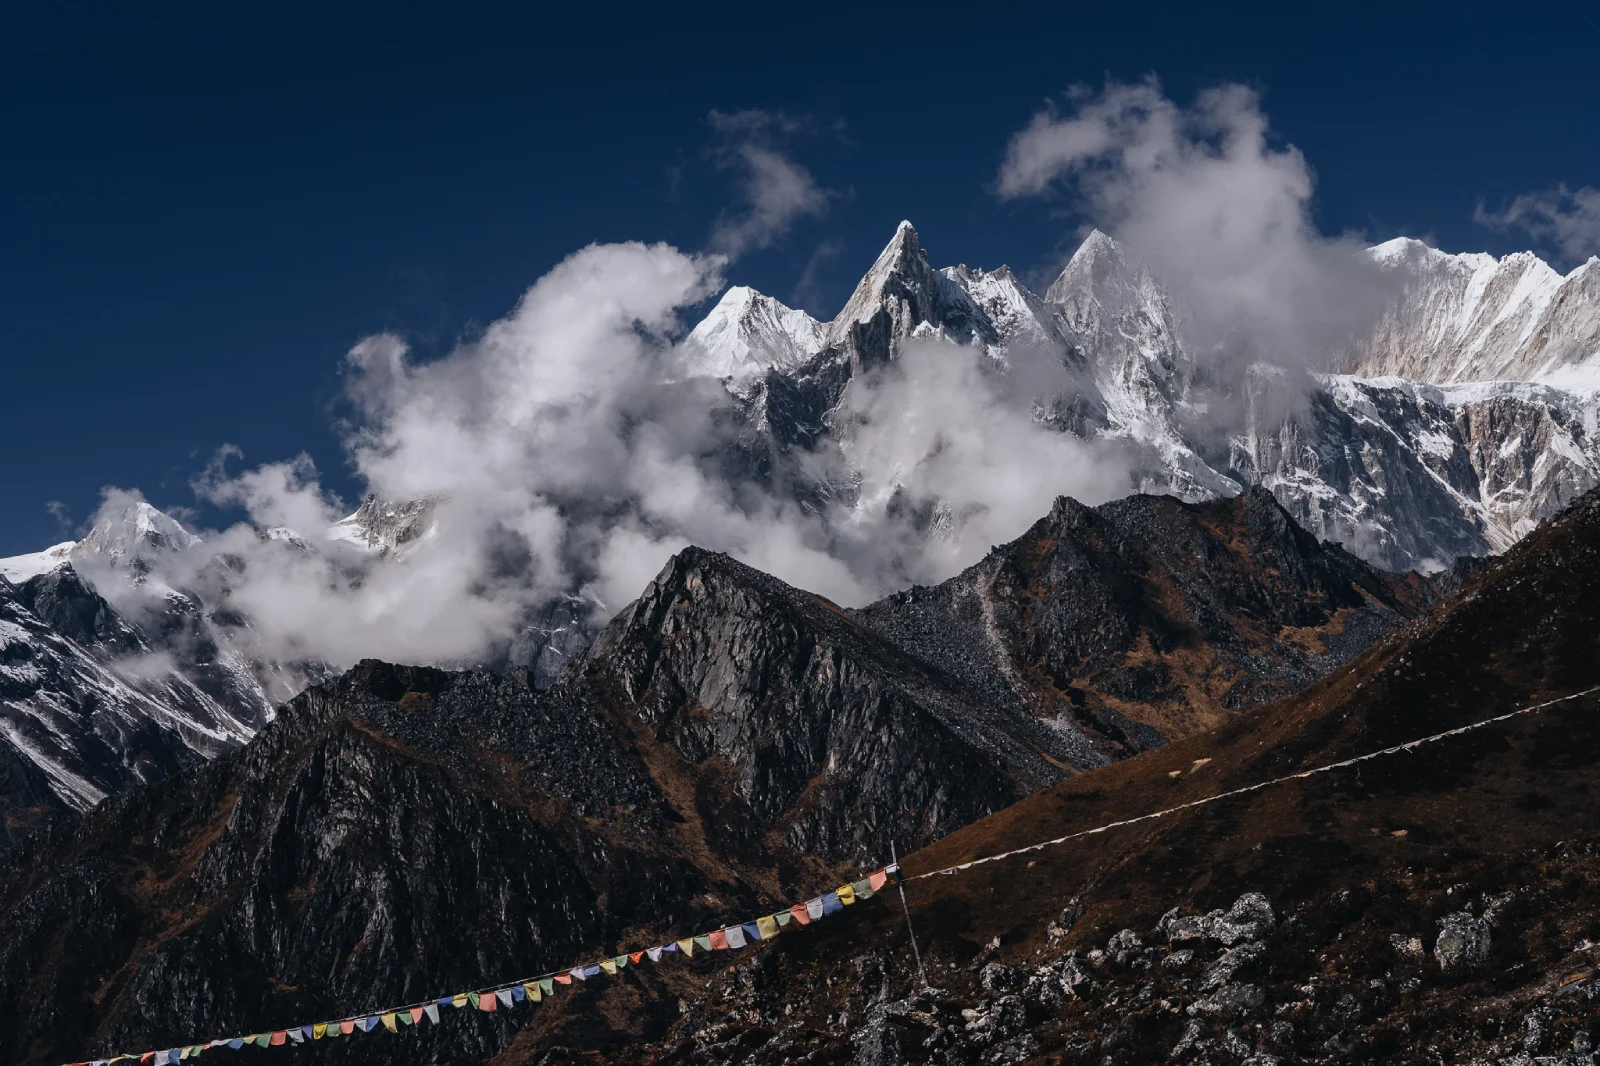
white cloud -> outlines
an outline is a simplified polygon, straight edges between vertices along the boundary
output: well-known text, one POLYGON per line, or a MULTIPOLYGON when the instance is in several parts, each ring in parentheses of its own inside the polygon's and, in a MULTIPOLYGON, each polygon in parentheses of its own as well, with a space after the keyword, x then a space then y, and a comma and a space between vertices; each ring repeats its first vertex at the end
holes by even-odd
POLYGON ((1356 236, 1325 236, 1312 220, 1313 173, 1298 148, 1274 143, 1257 93, 1243 86, 1227 85, 1204 91, 1186 108, 1166 97, 1154 79, 1135 84, 1109 84, 1101 93, 1074 90, 1067 114, 1044 110, 1012 138, 998 176, 997 191, 1009 199, 1062 189, 1087 222, 1105 231, 1158 276, 1183 307, 1187 340, 1224 371, 1259 360, 1281 365, 1317 366, 1373 321, 1387 293, 1380 274, 1360 253, 1365 244, 1356 236))
POLYGON ((740 209, 722 214, 711 234, 711 247, 731 259, 769 246, 786 234, 795 222, 804 217, 820 217, 827 212, 831 196, 804 167, 787 157, 775 145, 775 136, 795 131, 798 123, 784 116, 757 110, 730 113, 712 111, 709 118, 721 141, 712 154, 720 166, 739 172, 740 209))
POLYGON ((1128 457, 1116 444, 1086 441, 1046 428, 1033 416, 1038 399, 1071 386, 1057 351, 1009 351, 1007 369, 976 349, 929 339, 907 342, 896 361, 851 381, 839 414, 853 424, 844 446, 850 466, 860 476, 860 500, 842 530, 857 569, 874 574, 881 588, 939 581, 980 560, 991 546, 1014 539, 1044 514, 1056 496, 1067 495, 1092 504, 1127 494, 1133 483, 1128 457))
POLYGON ((1539 242, 1549 242, 1565 261, 1576 263, 1600 253, 1600 188, 1584 187, 1574 190, 1562 183, 1554 188, 1517 196, 1502 212, 1491 212, 1480 202, 1476 208, 1475 219, 1480 224, 1502 231, 1520 230, 1539 242))

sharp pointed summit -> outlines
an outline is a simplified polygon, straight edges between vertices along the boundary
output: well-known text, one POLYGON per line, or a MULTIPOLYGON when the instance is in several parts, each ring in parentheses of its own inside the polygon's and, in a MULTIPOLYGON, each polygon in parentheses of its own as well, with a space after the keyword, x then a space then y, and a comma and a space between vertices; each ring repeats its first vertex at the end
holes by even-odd
POLYGON ((902 221, 891 239, 828 328, 828 342, 845 350, 858 366, 872 366, 891 358, 892 339, 907 337, 918 324, 935 321, 939 283, 910 221, 902 221))

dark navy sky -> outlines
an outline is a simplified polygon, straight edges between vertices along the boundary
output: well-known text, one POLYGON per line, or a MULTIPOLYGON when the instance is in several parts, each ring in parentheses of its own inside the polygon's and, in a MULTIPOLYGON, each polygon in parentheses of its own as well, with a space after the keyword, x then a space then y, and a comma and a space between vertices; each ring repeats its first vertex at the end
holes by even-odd
POLYGON ((1432 236, 1446 250, 1509 251, 1525 243, 1474 225, 1473 207, 1557 184, 1600 185, 1600 88, 1593 47, 1600 21, 1583 7, 1272 5, 1222 16, 1197 5, 1055 3, 1025 15, 1011 5, 911 6, 864 15, 851 6, 673 5, 635 14, 617 5, 516 5, 517 15, 453 3, 424 18, 382 8, 341 16, 277 5, 153 21, 51 4, 8 14, 0 39, 0 471, 0 556, 36 549, 69 536, 92 513, 102 484, 141 488, 157 505, 194 505, 189 479, 224 442, 240 446, 251 464, 309 451, 334 487, 353 494, 333 430, 340 357, 361 336, 389 328, 432 355, 509 310, 520 292, 564 255, 591 241, 659 239, 697 250, 733 194, 729 174, 712 165, 709 111, 763 108, 812 118, 786 148, 827 187, 847 191, 820 220, 804 220, 780 245, 739 261, 730 278, 791 300, 807 262, 824 245, 809 310, 831 315, 902 217, 914 220, 934 260, 1042 271, 1070 251, 1074 223, 1043 201, 1001 203, 989 190, 1008 138, 1067 85, 1155 75, 1178 102, 1215 83, 1238 80, 1261 90, 1277 136, 1302 148, 1318 175, 1317 217, 1323 229, 1432 236))

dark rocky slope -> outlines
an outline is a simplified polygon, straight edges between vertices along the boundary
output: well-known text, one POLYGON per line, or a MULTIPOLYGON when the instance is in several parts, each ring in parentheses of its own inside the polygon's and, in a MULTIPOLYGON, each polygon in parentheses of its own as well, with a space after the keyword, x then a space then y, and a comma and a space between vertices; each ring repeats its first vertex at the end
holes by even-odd
MULTIPOLYGON (((19 1006, 0 1043, 6 1061, 50 1061, 317 1018, 530 973, 675 936, 810 894, 885 859, 890 843, 920 847, 1063 776, 1023 690, 928 642, 890 603, 854 614, 714 553, 688 550, 673 560, 554 690, 537 691, 521 671, 505 677, 370 664, 299 696, 247 747, 177 779, 108 801, 74 827, 60 827, 22 844, 0 869, 0 1000, 19 1006)), ((1207 633, 1348 632, 1352 613, 1370 627, 1394 626, 1408 609, 1410 591, 1277 524, 1276 504, 1256 497, 1197 509, 1153 499, 1089 513, 1069 503, 976 572, 1005 575, 1004 647, 1025 648, 1029 628, 1052 624, 1064 640, 1077 632, 1070 605, 1051 617, 1045 600, 1089 596, 1129 633, 1146 634, 1195 606, 1153 611, 1142 576, 1160 563, 1225 620, 1207 633), (1150 540, 1190 531, 1168 559, 1150 540), (1310 607, 1276 606, 1286 589, 1310 607)), ((503 1050, 516 1061, 526 1042, 605 1046, 665 1033, 702 974, 722 960, 645 970, 610 988, 590 988, 529 1019, 468 1018, 406 1050, 417 1061, 481 1061, 503 1050)), ((1235 654, 1242 670, 1310 669, 1302 644, 1262 640, 1235 654)), ((389 1062, 394 1047, 372 1040, 299 1053, 389 1062)), ((949 587, 951 633, 972 601, 970 573, 949 587)), ((1074 645, 1105 657, 1105 677, 1120 669, 1115 641, 1074 645)))
POLYGON ((1244 709, 1295 691, 1332 670, 1428 606, 1434 590, 1416 575, 1396 576, 1377 571, 1337 546, 1320 543, 1295 524, 1270 492, 1257 488, 1232 498, 1192 506, 1167 496, 1134 496, 1090 509, 1064 497, 1020 539, 993 551, 981 563, 935 588, 914 588, 859 611, 859 618, 926 662, 934 662, 994 703, 1015 705, 1075 746, 1060 742, 1048 753, 1076 768, 1092 766, 1215 726, 1244 709))
MULTIPOLYGON (((1600 698, 1591 695, 1425 746, 947 875, 912 881, 907 894, 935 991, 920 991, 897 905, 857 909, 846 922, 782 940, 715 983, 665 1040, 605 1061, 673 1062, 1038 1063, 1468 1063, 1593 1065, 1600 1040, 1600 755, 1600 698)), ((1072 779, 965 829, 905 861, 911 875, 1156 810, 1432 734, 1600 684, 1600 493, 1591 493, 1439 606, 1320 683, 1210 732, 1072 779)))
MULTIPOLYGON (((765 857, 669 797, 692 786, 660 787, 624 729, 559 697, 534 691, 524 672, 504 678, 365 664, 344 678, 300 696, 250 745, 190 775, 110 800, 73 828, 45 832, 18 845, 0 879, 0 998, 9 1005, 0 1050, 5 1062, 52 1061, 342 1014, 356 1002, 396 1002, 579 962, 579 953, 637 939, 639 928, 752 911, 773 882, 765 857)), ((421 1052, 423 1060, 453 1061, 490 1054, 507 1036, 494 1024, 421 1052)), ((374 1041, 351 1061, 389 1061, 374 1041)), ((670 997, 650 1009, 670 1011, 670 997)))

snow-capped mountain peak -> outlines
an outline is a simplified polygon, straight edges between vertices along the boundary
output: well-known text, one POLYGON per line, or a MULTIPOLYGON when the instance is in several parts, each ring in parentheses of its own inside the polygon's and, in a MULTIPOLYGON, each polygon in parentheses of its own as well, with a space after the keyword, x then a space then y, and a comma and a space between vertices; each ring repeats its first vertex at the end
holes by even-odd
POLYGON ((916 231, 909 221, 902 221, 891 239, 858 284, 848 301, 828 326, 827 340, 832 345, 851 346, 852 336, 886 312, 901 325, 932 321, 932 305, 937 295, 938 285, 916 231))
POLYGON ((802 310, 794 309, 745 285, 730 288, 680 346, 685 368, 693 374, 743 381, 772 369, 786 371, 799 365, 821 350, 824 342, 823 326, 802 310))
POLYGON ((95 556, 113 567, 132 564, 145 554, 181 552, 199 543, 201 539, 189 532, 175 519, 143 500, 134 500, 116 513, 103 517, 73 549, 73 557, 95 556))
POLYGON ((1570 382, 1574 371, 1600 357, 1600 274, 1588 262, 1564 276, 1531 252, 1517 252, 1499 258, 1483 253, 1448 254, 1412 238, 1398 238, 1369 248, 1369 256, 1397 279, 1399 292, 1348 370, 1363 377, 1395 376, 1436 384, 1499 380, 1570 382))
POLYGON ((48 572, 68 563, 78 542, 66 540, 41 551, 0 559, 0 576, 17 585, 35 576, 48 572))

